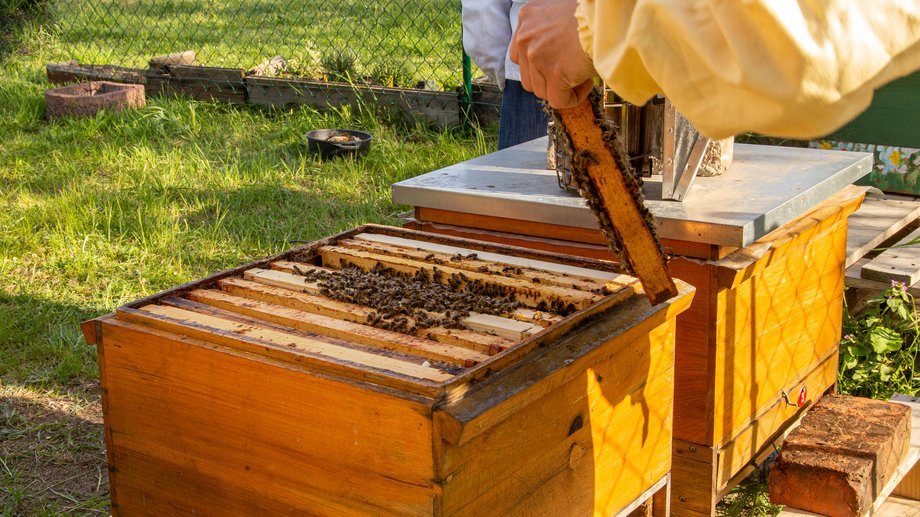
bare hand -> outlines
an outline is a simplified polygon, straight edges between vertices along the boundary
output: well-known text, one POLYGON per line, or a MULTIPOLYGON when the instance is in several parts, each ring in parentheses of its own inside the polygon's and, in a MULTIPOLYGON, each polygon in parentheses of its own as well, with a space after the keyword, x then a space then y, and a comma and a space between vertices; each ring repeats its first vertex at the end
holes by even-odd
POLYGON ((522 87, 547 101, 555 109, 562 109, 576 106, 586 99, 594 83, 595 70, 591 59, 581 48, 578 33, 578 25, 575 15, 577 0, 532 0, 521 8, 518 25, 513 38, 510 53, 510 58, 521 66, 522 87))

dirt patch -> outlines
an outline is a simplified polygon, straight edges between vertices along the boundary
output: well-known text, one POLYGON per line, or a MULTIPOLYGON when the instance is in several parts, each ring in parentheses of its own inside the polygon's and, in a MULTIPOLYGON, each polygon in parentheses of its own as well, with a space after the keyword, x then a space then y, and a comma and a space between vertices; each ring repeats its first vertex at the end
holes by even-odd
POLYGON ((29 515, 52 512, 85 515, 110 513, 104 437, 98 383, 88 383, 62 392, 46 391, 12 385, 0 386, 0 514, 29 515))

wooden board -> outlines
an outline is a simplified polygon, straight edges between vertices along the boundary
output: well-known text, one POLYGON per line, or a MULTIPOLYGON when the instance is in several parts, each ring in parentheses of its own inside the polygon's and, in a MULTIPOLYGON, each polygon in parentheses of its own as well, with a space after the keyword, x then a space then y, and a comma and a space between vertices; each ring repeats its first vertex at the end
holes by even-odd
MULTIPOLYGON (((472 329, 492 333, 498 336, 515 341, 520 341, 539 332, 543 328, 538 325, 522 321, 483 314, 472 313, 469 317, 462 319, 461 322, 472 329)), ((316 294, 322 290, 316 282, 309 282, 302 276, 273 270, 253 269, 244 273, 244 278, 252 281, 289 289, 295 289, 316 294)), ((367 308, 368 313, 374 310, 367 308)))
MULTIPOLYGON (((490 417, 503 414, 459 447, 446 447, 438 478, 444 479, 445 514, 490 515, 609 515, 626 506, 668 472, 670 461, 670 415, 666 408, 673 394, 673 356, 659 346, 673 336, 674 325, 665 323, 648 334, 625 334, 612 339, 618 344, 606 352, 597 351, 579 355, 579 341, 573 338, 569 347, 558 347, 549 355, 507 373, 509 383, 526 387, 496 406, 490 417), (478 472, 493 473, 487 483, 478 472), (535 448, 540 454, 524 453, 535 448), (555 369, 561 363, 565 368, 555 369)), ((478 406, 495 406, 497 393, 486 387, 447 411, 462 411, 478 406)))
POLYGON ((375 86, 280 78, 256 77, 247 77, 246 82, 249 95, 248 100, 252 105, 273 106, 307 105, 321 110, 336 109, 344 105, 359 106, 370 106, 411 123, 421 121, 438 128, 454 128, 460 125, 460 109, 456 94, 452 92, 389 88, 375 86))
POLYGON ((544 271, 549 271, 590 280, 607 283, 628 283, 629 276, 563 264, 516 256, 506 255, 435 243, 418 240, 371 233, 362 233, 355 235, 355 239, 390 244, 412 249, 416 249, 449 254, 458 254, 465 255, 476 254, 480 259, 544 271))
POLYGON ((319 375, 287 363, 109 318, 102 326, 104 353, 102 386, 106 399, 105 421, 113 487, 113 510, 117 513, 175 514, 176 508, 206 516, 221 508, 247 514, 303 514, 335 516, 349 514, 421 514, 421 508, 432 508, 435 496, 429 485, 433 475, 429 410, 424 402, 319 375))
POLYGON ((867 279, 886 283, 895 282, 902 282, 909 286, 920 281, 920 244, 906 244, 920 237, 920 229, 917 229, 900 241, 897 246, 885 251, 861 267, 861 276, 867 279))
POLYGON ((436 267, 443 275, 432 280, 448 285, 454 281, 457 287, 465 287, 474 281, 503 288, 505 294, 534 308, 542 304, 550 307, 554 304, 559 303, 580 308, 585 308, 600 300, 601 295, 570 288, 545 285, 534 279, 519 279, 472 271, 465 271, 453 267, 451 262, 438 265, 337 246, 323 246, 316 251, 323 258, 323 264, 328 267, 341 268, 347 265, 357 266, 365 271, 372 271, 378 264, 402 273, 414 274, 419 271, 425 271, 434 278, 433 272, 436 267))
POLYGON ((848 267, 904 228, 920 218, 920 202, 904 200, 884 199, 872 197, 867 197, 859 209, 849 217, 847 240, 847 246, 846 267, 848 267))
MULTIPOLYGON (((264 301, 299 310, 332 317, 347 321, 365 324, 369 322, 369 312, 367 307, 341 302, 318 296, 235 278, 219 280, 219 287, 224 291, 245 298, 264 301)), ((448 329, 441 327, 428 328, 426 337, 436 341, 457 345, 491 355, 514 346, 514 341, 497 336, 460 329, 448 329)))
POLYGON ((341 339, 359 344, 377 347, 466 367, 470 367, 486 359, 487 355, 464 348, 439 343, 426 339, 314 314, 264 302, 237 297, 215 290, 196 290, 189 293, 188 298, 194 301, 214 306, 297 329, 341 339))
MULTIPOLYGON (((693 289, 678 280, 680 295, 654 308, 628 284, 546 327, 505 318, 510 324, 527 325, 535 332, 517 344, 496 336, 444 329, 441 336, 399 335, 371 326, 368 309, 307 292, 308 278, 266 268, 281 262, 317 262, 316 249, 355 237, 354 231, 181 286, 119 308, 116 313, 83 326, 88 340, 98 344, 113 511, 118 514, 214 513, 344 515, 448 515, 457 512, 541 515, 619 515, 637 506, 667 479, 669 471, 676 317, 692 302, 693 289), (249 279, 272 280, 273 286, 249 279)), ((501 253, 510 248, 436 237, 435 242, 501 253)), ((363 228, 367 232, 418 238, 425 237, 393 229, 363 228)), ((522 251, 523 257, 557 259, 554 255, 522 251)), ((591 265, 595 262, 572 259, 569 265, 591 265)), ((600 272, 614 269, 599 263, 600 272)))
POLYGON ((658 243, 626 183, 622 173, 606 146, 601 129, 596 123, 593 107, 590 102, 584 102, 577 107, 559 111, 572 144, 574 153, 590 153, 595 159, 586 165, 587 173, 597 190, 596 194, 606 216, 611 222, 619 235, 624 256, 641 282, 647 296, 652 304, 656 304, 676 295, 677 291, 658 243))

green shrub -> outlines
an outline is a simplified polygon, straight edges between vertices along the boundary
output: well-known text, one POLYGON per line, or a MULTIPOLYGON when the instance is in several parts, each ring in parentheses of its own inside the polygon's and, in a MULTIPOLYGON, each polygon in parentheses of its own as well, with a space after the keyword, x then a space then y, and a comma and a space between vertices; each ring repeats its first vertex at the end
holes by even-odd
POLYGON ((920 386, 915 375, 920 329, 918 317, 915 310, 914 297, 909 293, 906 285, 898 282, 892 282, 892 286, 868 302, 867 309, 855 319, 845 313, 843 328, 844 335, 840 345, 839 388, 842 393, 886 400, 895 392, 914 395, 920 392, 920 386))

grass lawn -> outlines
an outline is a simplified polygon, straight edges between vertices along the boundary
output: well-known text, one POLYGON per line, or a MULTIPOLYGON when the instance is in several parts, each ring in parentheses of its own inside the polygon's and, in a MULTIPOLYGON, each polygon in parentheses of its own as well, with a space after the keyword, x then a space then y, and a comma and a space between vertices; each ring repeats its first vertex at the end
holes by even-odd
POLYGON ((43 119, 44 63, 61 59, 67 52, 58 34, 27 21, 19 34, 0 50, 0 231, 0 515, 108 513, 108 493, 94 348, 84 344, 79 328, 80 321, 106 313, 122 303, 291 247, 295 241, 310 240, 368 222, 400 224, 394 215, 402 209, 390 202, 391 183, 484 153, 494 146, 493 134, 445 132, 388 124, 366 109, 321 114, 311 109, 265 111, 175 99, 150 99, 147 109, 125 114, 103 114, 93 119, 50 121, 43 119), (371 154, 362 160, 317 161, 307 154, 303 136, 310 128, 347 127, 369 130, 376 136, 371 154))

